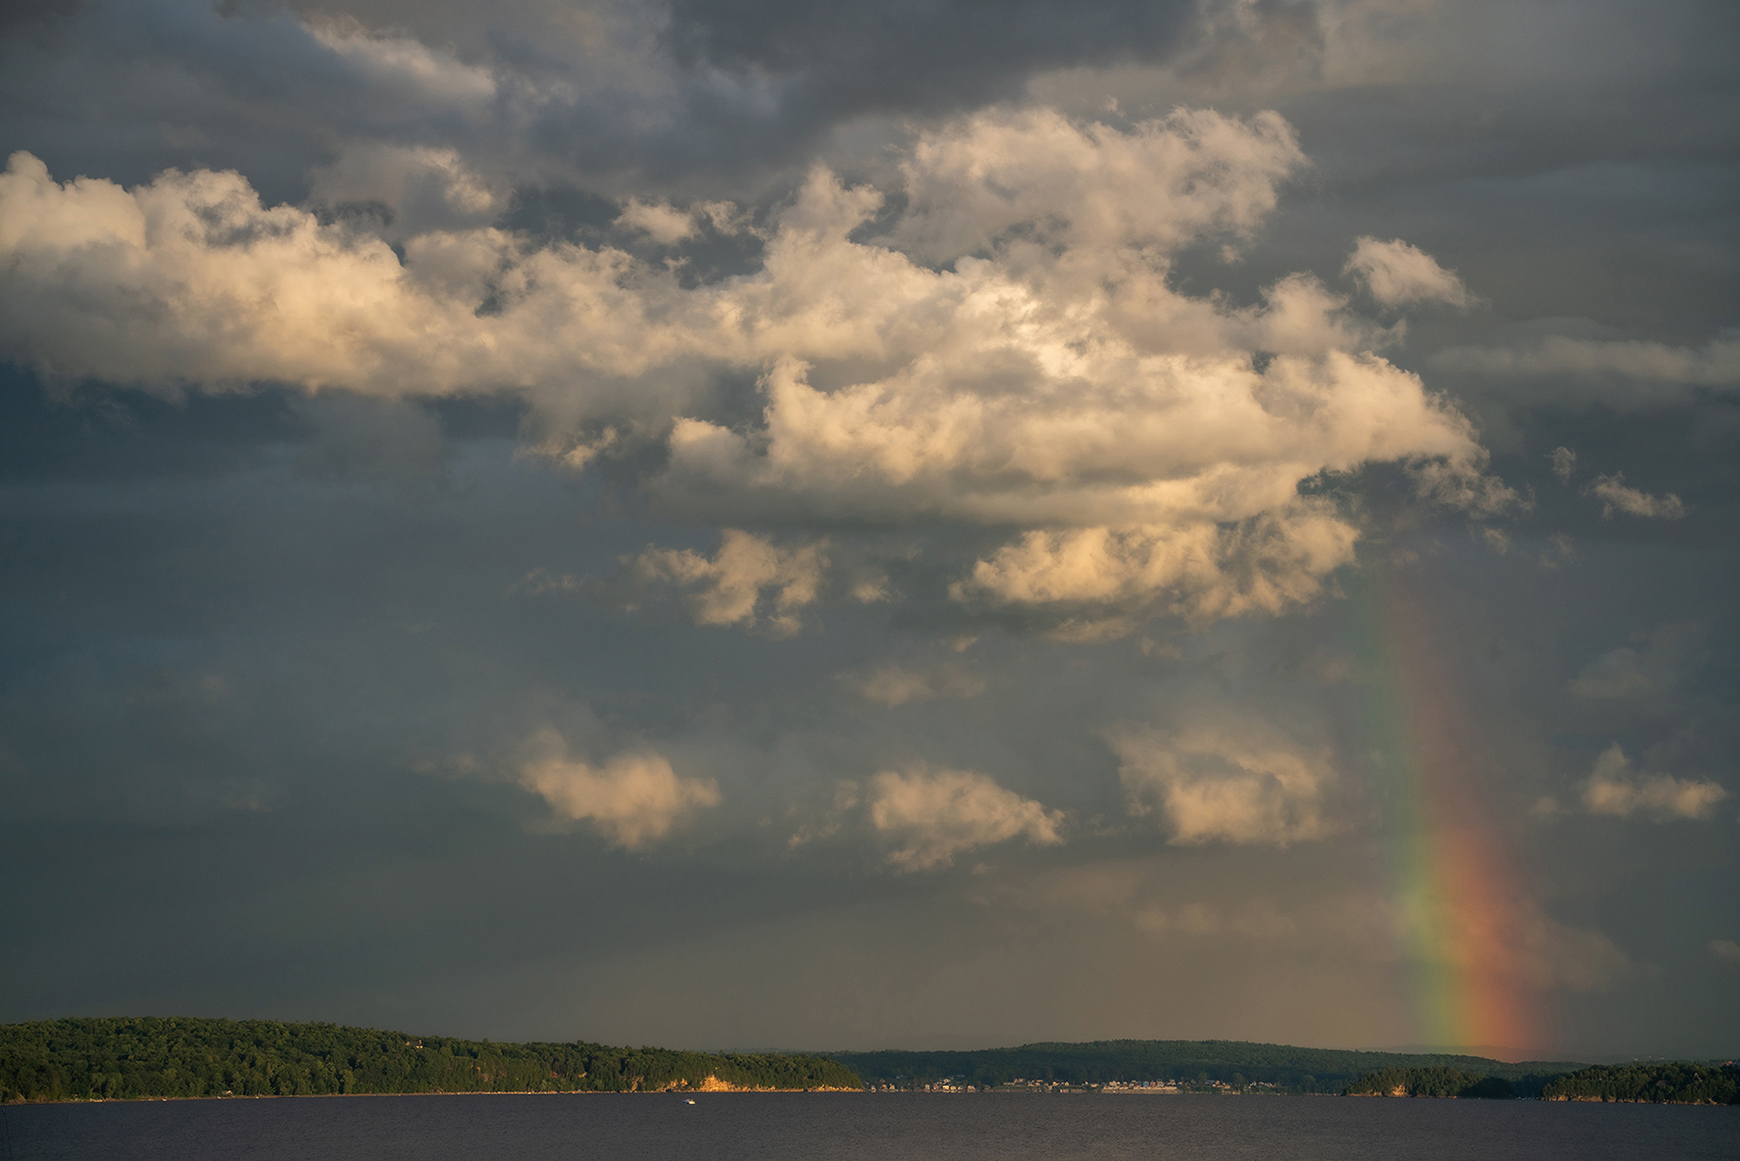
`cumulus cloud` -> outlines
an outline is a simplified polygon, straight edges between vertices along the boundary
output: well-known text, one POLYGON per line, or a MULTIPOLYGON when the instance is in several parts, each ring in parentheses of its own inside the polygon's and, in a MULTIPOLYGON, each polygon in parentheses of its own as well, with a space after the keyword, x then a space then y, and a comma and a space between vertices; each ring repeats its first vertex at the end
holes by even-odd
POLYGON ((1708 818, 1716 803, 1728 797, 1728 792, 1716 782, 1681 779, 1666 775, 1640 775, 1616 742, 1598 758, 1584 793, 1584 803, 1589 812, 1624 817, 1641 814, 1660 820, 1708 818))
POLYGON ((1308 753, 1259 726, 1202 727, 1171 735, 1138 729, 1114 734, 1110 740, 1118 758, 1129 811, 1135 818, 1157 813, 1163 818, 1175 845, 1198 845, 1213 841, 1283 845, 1323 837, 1332 829, 1324 814, 1324 798, 1335 777, 1326 753, 1308 753))
POLYGON ((543 797, 558 817, 585 823, 615 844, 629 850, 641 850, 666 837, 677 824, 695 810, 718 805, 722 798, 715 781, 679 777, 665 758, 653 751, 618 754, 599 767, 554 754, 528 762, 519 770, 519 785, 543 797))
POLYGON ((1712 956, 1719 960, 1732 963, 1740 963, 1740 944, 1733 940, 1717 939, 1709 941, 1707 947, 1712 956))
POLYGON ((416 234, 439 228, 477 225, 498 214, 506 205, 505 191, 467 166, 455 149, 362 142, 349 146, 335 162, 315 168, 310 174, 310 194, 316 202, 335 207, 378 205, 384 207, 400 234, 416 234))
MULTIPOLYGON (((1151 610, 1163 594, 1165 611, 1199 622, 1256 611, 1273 613, 1316 595, 1322 576, 1351 560, 1357 532, 1327 505, 1300 501, 1241 524, 1227 527, 1201 521, 1180 527, 1148 525, 1130 529, 1094 528, 1061 532, 1034 531, 975 565, 970 575, 954 585, 950 594, 962 601, 981 595, 996 603, 1107 610, 1151 610)), ((1102 615, 1092 623, 1108 622, 1122 633, 1128 623, 1102 615)))
MULTIPOLYGON (((509 389, 527 392, 546 445, 578 469, 627 430, 668 444, 668 461, 647 485, 670 512, 729 526, 753 519, 958 520, 1017 531, 958 580, 953 596, 1107 634, 1161 612, 1208 620, 1308 601, 1359 538, 1355 518, 1299 494, 1300 483, 1383 461, 1406 463, 1424 496, 1483 515, 1515 503, 1515 495, 1483 472, 1486 456, 1466 418, 1373 350, 1386 336, 1310 276, 1283 277, 1249 308, 1182 294, 1168 283, 1172 253, 1202 236, 1250 231, 1274 208, 1280 183, 1304 162, 1289 126, 1273 113, 1243 119, 1190 110, 1119 129, 1039 109, 970 117, 921 134, 899 168, 907 203, 884 234, 862 237, 884 205, 883 193, 817 168, 766 229, 762 269, 698 286, 620 249, 538 244, 492 228, 431 229, 402 240, 403 261, 378 235, 286 206, 267 208, 236 173, 167 173, 131 191, 99 179, 57 184, 37 159, 18 153, 0 180, 0 256, 11 268, 0 298, 0 350, 56 373, 170 387, 224 387, 261 379, 390 395, 509 389), (760 374, 760 423, 706 419, 710 385, 725 368, 760 374)), ((744 621, 746 594, 773 584, 782 615, 808 598, 785 564, 732 533, 730 561, 652 550, 635 568, 696 589, 695 609, 708 624, 744 621)), ((378 175, 341 158, 330 180, 360 191, 419 165, 446 204, 488 197, 445 153, 395 152, 378 175)), ((628 200, 618 224, 678 244, 706 217, 714 230, 745 228, 729 205, 628 200)))
POLYGON ((1571 477, 1575 474, 1577 462, 1577 456, 1575 451, 1568 447, 1560 446, 1553 449, 1548 455, 1554 474, 1564 483, 1568 483, 1571 477))
POLYGON ((931 771, 921 767, 902 772, 884 771, 870 779, 869 820, 879 836, 898 845, 888 856, 888 862, 901 871, 926 870, 949 865, 957 854, 1025 835, 1031 845, 1055 845, 1063 841, 1059 831, 1064 815, 1006 789, 986 775, 971 771, 946 769, 931 771))
POLYGON ((1384 242, 1370 236, 1357 238, 1356 248, 1344 267, 1344 272, 1360 277, 1377 303, 1391 307, 1423 302, 1437 302, 1466 308, 1475 300, 1454 272, 1444 269, 1430 255, 1399 239, 1384 242))
POLYGON ((1584 487, 1583 493, 1601 499, 1603 519, 1610 519, 1616 511, 1645 518, 1674 520, 1682 518, 1687 510, 1676 494, 1668 493, 1657 496, 1626 486, 1622 471, 1599 476, 1584 487))
POLYGON ((1072 122, 1049 108, 1009 113, 982 112, 950 129, 925 135, 901 166, 910 205, 895 234, 903 249, 941 262, 998 248, 1016 260, 1039 261, 1046 246, 1096 249, 1149 245, 1168 252, 1210 230, 1250 231, 1274 208, 1279 184, 1305 161, 1290 125, 1271 111, 1243 121, 1205 110, 1184 110, 1122 130, 1101 124, 1072 122))
POLYGON ((92 178, 57 186, 39 160, 20 152, 0 177, 0 254, 8 264, 0 342, 9 353, 53 373, 156 386, 224 388, 262 379, 398 396, 536 383, 549 373, 552 356, 567 375, 624 369, 614 358, 651 337, 608 305, 637 310, 635 295, 614 283, 628 276, 625 256, 572 249, 519 256, 510 238, 493 230, 425 233, 406 242, 407 267, 383 240, 291 207, 264 208, 245 180, 235 173, 167 173, 132 191, 92 178), (534 282, 554 333, 515 347, 513 341, 529 317, 500 325, 478 311, 489 294, 511 297, 534 282), (574 342, 573 354, 557 356, 550 340, 574 342), (612 338, 595 327, 628 324, 612 338))
POLYGON ((798 610, 816 601, 827 565, 825 541, 790 547, 777 547, 770 539, 734 529, 725 529, 718 550, 710 558, 692 550, 651 549, 623 559, 618 585, 637 595, 658 584, 670 584, 685 591, 687 606, 697 624, 722 625, 765 623, 778 633, 788 635, 799 629, 798 610))
POLYGON ((1175 293, 1165 282, 1168 250, 1207 230, 1246 228, 1273 204, 1275 183, 1297 159, 1291 137, 1270 121, 1247 124, 1210 114, 1184 115, 1125 134, 1044 114, 974 119, 923 137, 904 169, 913 200, 891 237, 900 246, 953 268, 937 271, 847 237, 880 206, 880 195, 816 174, 770 244, 769 271, 836 270, 807 296, 809 323, 763 379, 765 429, 746 432, 694 419, 676 425, 663 494, 696 507, 721 501, 889 520, 921 514, 1030 528, 955 586, 955 598, 1046 610, 1067 621, 1081 602, 1124 614, 1181 609, 1205 619, 1279 607, 1314 594, 1322 575, 1347 559, 1358 530, 1326 505, 1300 499, 1300 480, 1381 459, 1416 462, 1423 488, 1447 502, 1489 509, 1515 500, 1480 474, 1483 455, 1465 419, 1368 348, 1376 336, 1345 313, 1345 303, 1308 277, 1281 279, 1255 308, 1235 310, 1175 293), (841 356, 889 367, 880 377, 841 378, 841 356), (1258 369, 1253 351, 1275 353, 1258 369))
POLYGON ((643 232, 655 241, 664 244, 673 244, 693 236, 699 228, 694 216, 673 206, 667 201, 642 201, 636 198, 630 198, 616 221, 618 225, 643 232))
POLYGON ((844 679, 867 700, 892 708, 910 702, 921 702, 947 698, 972 698, 983 692, 986 683, 983 678, 958 666, 948 664, 917 668, 888 664, 866 673, 845 675, 844 679))

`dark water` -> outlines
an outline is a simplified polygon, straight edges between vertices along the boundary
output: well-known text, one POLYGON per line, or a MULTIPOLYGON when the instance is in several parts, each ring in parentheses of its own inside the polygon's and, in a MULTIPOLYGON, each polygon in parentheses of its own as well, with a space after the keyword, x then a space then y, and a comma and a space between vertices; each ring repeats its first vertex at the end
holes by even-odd
POLYGON ((1424 1161, 1437 1158, 1618 1159, 1740 1158, 1740 1108, 1572 1103, 1133 1095, 931 1094, 719 1094, 698 1096, 691 1107, 675 1096, 639 1095, 358 1097, 10 1106, 2 1114, 12 1161, 101 1158, 176 1161, 264 1161, 280 1159, 570 1159, 608 1158, 739 1159, 1096 1159, 1306 1159, 1424 1161))

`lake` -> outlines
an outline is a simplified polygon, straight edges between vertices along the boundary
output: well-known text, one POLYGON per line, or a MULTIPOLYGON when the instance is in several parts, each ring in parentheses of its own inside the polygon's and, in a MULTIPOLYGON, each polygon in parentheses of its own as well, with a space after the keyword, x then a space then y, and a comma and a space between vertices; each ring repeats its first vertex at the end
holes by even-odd
POLYGON ((1740 1107, 1353 1098, 990 1094, 768 1094, 699 1094, 693 1106, 672 1095, 506 1095, 335 1097, 5 1106, 0 1141, 12 1161, 71 1159, 194 1161, 499 1158, 527 1161, 619 1158, 796 1159, 1074 1159, 1260 1159, 1426 1161, 1437 1158, 1622 1159, 1740 1158, 1740 1107))

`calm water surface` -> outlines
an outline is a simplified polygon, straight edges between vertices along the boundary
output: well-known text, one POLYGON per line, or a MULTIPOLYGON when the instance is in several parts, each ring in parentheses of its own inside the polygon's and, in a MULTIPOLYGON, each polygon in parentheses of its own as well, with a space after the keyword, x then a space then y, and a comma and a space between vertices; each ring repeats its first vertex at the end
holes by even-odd
POLYGON ((8 1144, 12 1161, 91 1158, 178 1161, 276 1161, 280 1159, 585 1159, 592 1158, 757 1159, 1096 1159, 1332 1159, 1342 1161, 1456 1158, 1601 1159, 1740 1159, 1740 1108, 1479 1101, 995 1094, 719 1094, 698 1096, 693 1107, 666 1095, 466 1096, 358 1097, 11 1106, 4 1110, 0 1159, 8 1144))

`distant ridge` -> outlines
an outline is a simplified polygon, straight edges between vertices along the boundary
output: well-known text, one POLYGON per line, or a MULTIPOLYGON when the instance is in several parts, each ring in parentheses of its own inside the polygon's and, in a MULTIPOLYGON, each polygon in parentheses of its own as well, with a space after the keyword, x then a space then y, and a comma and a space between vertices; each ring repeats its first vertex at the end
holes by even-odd
POLYGON ((1383 1046, 1358 1050, 1396 1055, 1419 1056, 1460 1056, 1478 1059, 1491 1059, 1503 1062, 1520 1062, 1534 1058, 1528 1050, 1498 1045, 1443 1045, 1410 1044, 1406 1045, 1383 1046))
POLYGON ((1074 1043, 1045 1042, 984 1050, 919 1052, 896 1050, 827 1053, 873 1083, 923 1083, 953 1077, 978 1087, 1008 1083, 1018 1078, 1050 1080, 1077 1085, 1177 1080, 1200 1087, 1264 1085, 1278 1091, 1305 1093, 1341 1093, 1367 1073, 1390 1069, 1451 1069, 1508 1081, 1520 1095, 1533 1096, 1551 1079, 1586 1067, 1583 1063, 1564 1061, 1510 1062, 1458 1053, 1407 1053, 1315 1048, 1224 1040, 1106 1040, 1074 1043))

